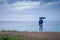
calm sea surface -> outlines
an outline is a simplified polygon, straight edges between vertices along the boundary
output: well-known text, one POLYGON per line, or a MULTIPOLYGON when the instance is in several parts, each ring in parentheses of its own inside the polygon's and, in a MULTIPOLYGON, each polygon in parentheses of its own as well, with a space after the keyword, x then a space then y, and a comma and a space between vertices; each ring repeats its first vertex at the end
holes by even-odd
MULTIPOLYGON (((27 21, 15 22, 9 22, 5 21, 7 22, 3 21, 5 22, 0 22, 0 30, 13 30, 22 31, 26 31, 33 32, 31 31, 38 32, 39 32, 39 28, 38 21, 27 21)), ((60 21, 44 21, 43 27, 43 31, 46 32, 60 32, 60 21)))

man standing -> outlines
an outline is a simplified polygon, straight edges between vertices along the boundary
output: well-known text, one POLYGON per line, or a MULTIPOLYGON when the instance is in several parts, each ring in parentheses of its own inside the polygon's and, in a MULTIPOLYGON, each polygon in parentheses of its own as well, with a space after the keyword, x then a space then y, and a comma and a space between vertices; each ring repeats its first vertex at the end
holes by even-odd
POLYGON ((41 19, 39 19, 39 31, 42 32, 43 32, 43 20, 41 19))

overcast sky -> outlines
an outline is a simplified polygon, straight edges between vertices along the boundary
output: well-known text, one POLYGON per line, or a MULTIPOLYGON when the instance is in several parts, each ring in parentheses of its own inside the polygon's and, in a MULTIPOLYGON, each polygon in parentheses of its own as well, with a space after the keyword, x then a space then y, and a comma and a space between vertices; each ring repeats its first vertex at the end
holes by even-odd
POLYGON ((38 18, 42 16, 46 17, 46 20, 51 21, 60 21, 60 0, 0 0, 0 21, 38 21, 38 18))

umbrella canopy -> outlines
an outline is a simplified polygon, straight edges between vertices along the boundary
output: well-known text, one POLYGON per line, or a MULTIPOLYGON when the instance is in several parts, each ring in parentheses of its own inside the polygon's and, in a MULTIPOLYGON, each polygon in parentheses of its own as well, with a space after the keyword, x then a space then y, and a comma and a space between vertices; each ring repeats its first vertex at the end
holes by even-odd
POLYGON ((39 17, 39 19, 46 19, 46 17, 39 17))

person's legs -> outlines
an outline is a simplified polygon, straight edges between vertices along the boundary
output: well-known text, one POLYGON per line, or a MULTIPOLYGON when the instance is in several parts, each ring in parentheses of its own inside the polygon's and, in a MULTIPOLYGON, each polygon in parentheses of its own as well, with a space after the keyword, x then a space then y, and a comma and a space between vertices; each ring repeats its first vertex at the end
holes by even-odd
POLYGON ((40 24, 39 27, 39 32, 43 32, 43 24, 40 24))

